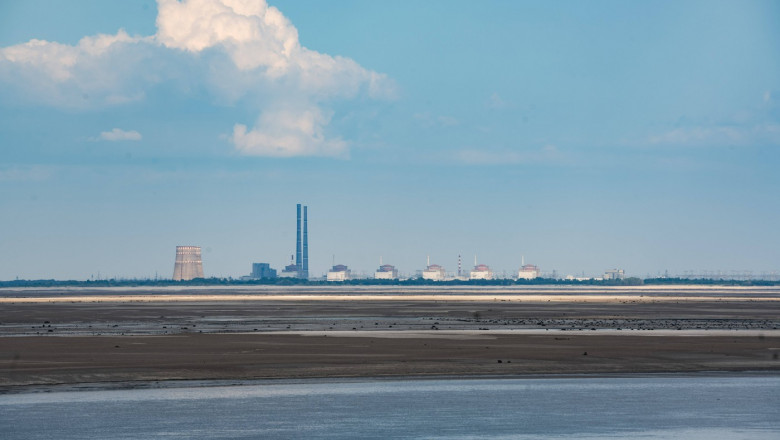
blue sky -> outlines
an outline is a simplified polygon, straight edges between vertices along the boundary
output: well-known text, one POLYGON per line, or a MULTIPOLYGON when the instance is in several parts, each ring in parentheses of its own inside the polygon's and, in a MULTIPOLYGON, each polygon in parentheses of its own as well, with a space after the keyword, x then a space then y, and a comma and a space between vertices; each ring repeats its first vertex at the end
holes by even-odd
POLYGON ((260 260, 280 269, 294 252, 295 202, 309 204, 312 274, 323 274, 334 259, 358 271, 373 272, 380 257, 407 273, 423 268, 427 256, 452 272, 460 253, 469 266, 475 254, 498 273, 516 271, 522 256, 548 273, 597 275, 617 266, 636 276, 697 270, 780 271, 780 172, 780 3, 769 1, 526 2, 518 1, 457 2, 273 1, 204 0, 172 1, 4 1, 0 10, 0 279, 171 276, 176 244, 202 245, 206 275, 241 276, 260 260))

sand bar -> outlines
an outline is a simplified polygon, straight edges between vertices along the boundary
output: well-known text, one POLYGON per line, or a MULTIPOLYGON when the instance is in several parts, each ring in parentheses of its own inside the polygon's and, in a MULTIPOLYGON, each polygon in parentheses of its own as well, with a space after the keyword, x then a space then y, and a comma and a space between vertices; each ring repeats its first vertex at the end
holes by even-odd
POLYGON ((408 338, 363 336, 359 338, 330 335, 271 334, 192 334, 169 336, 79 337, 61 338, 41 337, 3 339, 3 356, 0 362, 0 392, 11 392, 33 385, 183 380, 356 377, 433 376, 466 375, 595 374, 717 371, 780 371, 777 354, 780 349, 780 336, 704 336, 693 338, 661 336, 481 334, 453 335, 443 338, 420 334, 408 338))

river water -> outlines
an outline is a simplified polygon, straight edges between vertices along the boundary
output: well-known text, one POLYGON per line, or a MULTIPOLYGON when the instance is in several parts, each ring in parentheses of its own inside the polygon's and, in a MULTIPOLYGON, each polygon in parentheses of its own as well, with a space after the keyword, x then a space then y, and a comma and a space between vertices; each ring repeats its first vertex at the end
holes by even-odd
POLYGON ((0 396, 0 439, 183 439, 330 438, 509 439, 597 438, 780 439, 780 376, 750 375, 720 375, 662 376, 493 379, 382 380, 271 382, 247 385, 9 394, 0 396))

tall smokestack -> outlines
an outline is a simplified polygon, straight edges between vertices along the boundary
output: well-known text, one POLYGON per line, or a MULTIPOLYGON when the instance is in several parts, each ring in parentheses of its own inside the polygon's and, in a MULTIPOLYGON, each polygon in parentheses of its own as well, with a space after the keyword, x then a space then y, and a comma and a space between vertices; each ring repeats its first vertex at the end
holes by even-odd
POLYGON ((296 258, 295 263, 297 270, 299 279, 301 277, 302 271, 302 244, 301 221, 301 204, 297 204, 297 227, 296 250, 296 258))
POLYGON ((304 206, 303 209, 303 274, 302 278, 307 279, 309 278, 308 251, 308 238, 307 215, 307 206, 304 206))

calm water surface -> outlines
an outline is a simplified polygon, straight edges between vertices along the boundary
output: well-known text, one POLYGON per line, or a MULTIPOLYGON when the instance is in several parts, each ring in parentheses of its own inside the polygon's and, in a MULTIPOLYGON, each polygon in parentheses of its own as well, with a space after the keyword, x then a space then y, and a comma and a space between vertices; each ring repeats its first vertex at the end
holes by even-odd
POLYGON ((171 439, 338 438, 505 439, 599 438, 780 439, 780 376, 659 376, 655 377, 537 379, 471 379, 277 383, 253 385, 155 389, 57 392, 0 396, 0 439, 171 439))

